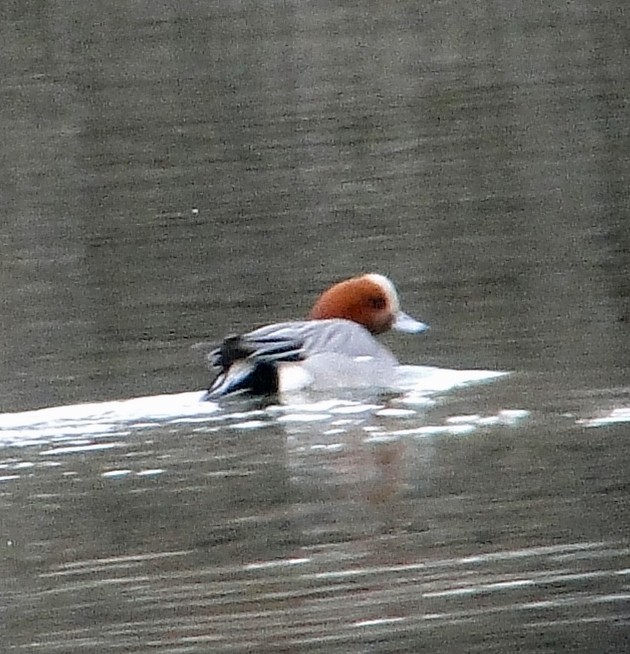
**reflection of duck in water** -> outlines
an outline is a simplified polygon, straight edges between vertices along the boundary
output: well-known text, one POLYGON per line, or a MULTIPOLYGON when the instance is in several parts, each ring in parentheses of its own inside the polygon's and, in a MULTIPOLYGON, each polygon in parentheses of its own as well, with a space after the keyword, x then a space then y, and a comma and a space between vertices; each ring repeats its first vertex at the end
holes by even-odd
POLYGON ((212 400, 237 393, 261 395, 309 388, 315 390, 367 387, 386 388, 391 384, 398 362, 392 353, 373 337, 391 329, 413 333, 423 332, 429 327, 401 311, 397 291, 388 277, 377 274, 366 274, 336 284, 324 292, 315 303, 306 320, 271 324, 243 335, 229 337, 208 355, 208 360, 220 371, 204 399, 212 400))

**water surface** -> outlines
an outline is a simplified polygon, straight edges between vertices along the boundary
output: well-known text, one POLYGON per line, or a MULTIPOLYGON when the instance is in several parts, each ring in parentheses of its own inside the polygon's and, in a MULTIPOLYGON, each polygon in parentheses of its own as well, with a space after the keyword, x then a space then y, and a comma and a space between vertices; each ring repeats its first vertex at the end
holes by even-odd
POLYGON ((629 248, 628 213, 628 27, 621 1, 515 6, 402 1, 344 6, 303 2, 76 3, 7 3, 2 12, 2 132, 2 366, 0 370, 0 563, 5 590, 0 599, 5 647, 11 652, 506 652, 625 652, 629 650, 628 393, 629 248), (394 396, 307 398, 286 405, 198 407, 210 374, 191 345, 272 321, 304 316, 317 293, 330 282, 364 271, 387 273, 398 285, 405 310, 432 325, 426 336, 385 338, 403 363, 446 371, 510 371, 489 383, 424 388, 394 396))

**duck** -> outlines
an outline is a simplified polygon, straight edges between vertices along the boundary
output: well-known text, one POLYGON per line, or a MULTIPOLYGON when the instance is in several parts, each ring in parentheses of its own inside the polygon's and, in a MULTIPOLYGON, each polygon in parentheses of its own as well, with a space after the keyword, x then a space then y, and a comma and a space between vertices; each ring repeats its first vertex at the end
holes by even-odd
POLYGON ((394 381, 398 361, 392 352, 378 341, 376 336, 392 330, 415 334, 427 331, 428 325, 401 311, 399 296, 393 283, 386 275, 367 273, 335 283, 318 297, 305 319, 269 324, 244 334, 228 336, 206 356, 217 375, 203 398, 212 401, 245 394, 252 396, 273 396, 301 390, 323 391, 344 388, 390 388, 394 381))

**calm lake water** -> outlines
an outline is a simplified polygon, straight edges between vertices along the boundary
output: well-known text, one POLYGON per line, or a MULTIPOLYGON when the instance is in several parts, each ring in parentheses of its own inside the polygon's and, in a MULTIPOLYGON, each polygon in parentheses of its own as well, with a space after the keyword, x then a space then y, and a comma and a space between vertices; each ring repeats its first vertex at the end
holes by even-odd
POLYGON ((19 653, 190 652, 611 652, 630 652, 630 356, 630 115, 629 26, 625 1, 535 4, 394 1, 349 3, 193 1, 80 3, 6 2, 1 10, 1 130, 2 366, 0 370, 0 617, 3 651, 19 653), (397 283, 405 310, 432 325, 424 336, 387 335, 385 342, 417 377, 401 394, 294 398, 281 403, 215 405, 198 401, 211 376, 195 343, 306 313, 316 294, 331 282, 365 271, 385 273, 397 283))

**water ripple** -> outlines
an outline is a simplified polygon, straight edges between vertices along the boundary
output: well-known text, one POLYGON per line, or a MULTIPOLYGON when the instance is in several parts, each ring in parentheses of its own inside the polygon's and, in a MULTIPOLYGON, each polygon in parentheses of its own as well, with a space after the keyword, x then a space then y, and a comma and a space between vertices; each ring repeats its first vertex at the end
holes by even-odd
MULTIPOLYGON (((462 387, 498 379, 506 373, 478 370, 466 371, 417 366, 401 366, 400 395, 389 398, 349 399, 336 397, 319 399, 300 394, 283 398, 282 404, 259 407, 255 403, 243 401, 223 404, 203 401, 204 392, 191 392, 135 398, 116 401, 63 406, 0 415, 0 445, 18 447, 49 444, 65 440, 91 438, 92 442, 86 442, 83 451, 116 446, 112 444, 94 444, 96 439, 128 436, 131 431, 137 432, 170 425, 197 425, 202 429, 218 429, 219 425, 245 431, 259 429, 273 422, 288 426, 312 423, 332 422, 339 427, 338 417, 346 417, 360 421, 373 416, 395 420, 422 416, 427 407, 434 405, 434 395, 462 387)), ((476 425, 506 423, 520 419, 526 412, 503 411, 498 416, 470 416, 466 423, 476 425)), ((75 443, 45 453, 66 453, 81 451, 81 443, 75 443)))

